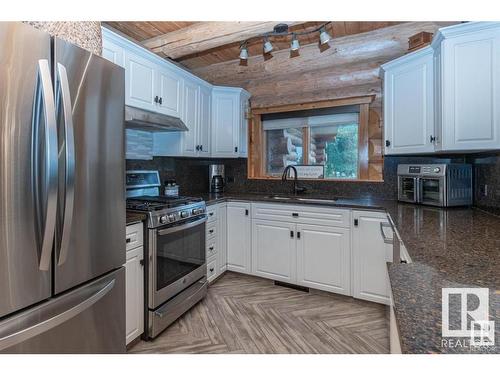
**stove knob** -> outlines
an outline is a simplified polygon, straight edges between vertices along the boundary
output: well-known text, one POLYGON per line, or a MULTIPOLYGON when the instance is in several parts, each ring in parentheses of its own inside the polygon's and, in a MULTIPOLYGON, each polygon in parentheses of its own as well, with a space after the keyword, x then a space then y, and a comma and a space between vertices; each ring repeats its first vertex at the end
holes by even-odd
POLYGON ((173 214, 169 214, 168 217, 169 222, 171 222, 175 221, 175 215, 173 214))
POLYGON ((168 223, 169 220, 168 220, 167 216, 161 216, 159 220, 161 224, 165 224, 168 223))
POLYGON ((193 209, 192 212, 193 215, 198 215, 203 213, 203 209, 197 208, 199 209, 193 209))
POLYGON ((439 167, 435 167, 433 170, 434 173, 439 173, 441 170, 441 168, 439 167))
POLYGON ((187 218, 189 216, 189 212, 187 211, 182 211, 180 215, 182 219, 183 218, 187 218))

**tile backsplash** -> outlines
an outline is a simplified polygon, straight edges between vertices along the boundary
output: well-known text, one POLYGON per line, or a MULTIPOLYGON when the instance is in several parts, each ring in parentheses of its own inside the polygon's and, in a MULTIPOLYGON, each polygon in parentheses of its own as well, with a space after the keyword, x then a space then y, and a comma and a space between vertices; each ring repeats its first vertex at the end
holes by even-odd
POLYGON ((130 129, 126 129, 126 159, 143 160, 153 160, 153 133, 145 131, 136 130, 130 129))
MULTIPOLYGON (((166 157, 153 157, 152 160, 127 160, 127 169, 148 169, 159 170, 162 181, 175 178, 180 187, 180 194, 189 195, 208 191, 208 164, 224 164, 226 169, 226 191, 236 193, 246 192, 275 194, 292 192, 292 182, 284 183, 274 180, 255 180, 247 178, 247 159, 209 159, 166 157)), ((385 199, 397 199, 397 164, 402 163, 427 163, 450 162, 462 163, 466 161, 464 156, 443 157, 439 158, 433 157, 396 157, 384 157, 384 182, 306 181, 300 181, 300 185, 306 187, 309 193, 339 197, 385 199)))

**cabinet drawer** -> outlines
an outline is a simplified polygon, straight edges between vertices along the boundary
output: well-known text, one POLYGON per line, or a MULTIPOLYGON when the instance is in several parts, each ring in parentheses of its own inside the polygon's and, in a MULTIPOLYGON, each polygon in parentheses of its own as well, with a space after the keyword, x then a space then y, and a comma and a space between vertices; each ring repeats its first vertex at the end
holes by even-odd
POLYGON ((214 258, 209 260, 207 263, 207 277, 208 281, 212 281, 217 275, 217 260, 215 256, 214 258))
POLYGON ((217 206, 215 205, 213 206, 211 206, 207 207, 207 211, 208 223, 215 221, 217 218, 217 206))
POLYGON ((208 241, 207 240, 206 253, 206 257, 207 259, 213 256, 217 253, 217 242, 215 238, 208 241))
POLYGON ((126 251, 128 251, 143 245, 143 223, 141 222, 142 223, 137 223, 126 227, 126 251))
POLYGON ((277 221, 298 223, 316 225, 323 225, 350 228, 350 210, 324 207, 301 205, 295 205, 283 203, 281 204, 253 204, 252 214, 254 219, 277 220, 277 221))
POLYGON ((216 221, 214 222, 208 223, 206 227, 206 234, 207 240, 208 240, 215 237, 217 233, 217 223, 216 221))

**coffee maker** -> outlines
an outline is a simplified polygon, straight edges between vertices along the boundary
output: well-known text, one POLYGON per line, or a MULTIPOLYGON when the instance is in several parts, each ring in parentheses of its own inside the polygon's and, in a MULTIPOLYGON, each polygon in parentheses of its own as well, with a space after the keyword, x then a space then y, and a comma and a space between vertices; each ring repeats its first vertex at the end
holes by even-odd
POLYGON ((224 189, 225 182, 225 178, 224 165, 222 164, 210 164, 209 167, 209 191, 212 193, 222 193, 224 189))

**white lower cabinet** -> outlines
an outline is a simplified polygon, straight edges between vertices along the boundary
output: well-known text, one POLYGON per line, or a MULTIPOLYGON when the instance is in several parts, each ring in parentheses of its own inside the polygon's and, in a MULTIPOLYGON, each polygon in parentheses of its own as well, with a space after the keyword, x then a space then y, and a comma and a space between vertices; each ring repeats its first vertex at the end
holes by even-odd
POLYGON ((290 283, 296 283, 296 246, 295 235, 296 225, 291 223, 265 220, 253 220, 252 225, 252 272, 254 275, 290 283))
POLYGON ((387 262, 392 261, 392 247, 383 241, 381 223, 388 223, 388 219, 386 214, 381 212, 361 211, 353 211, 353 216, 354 224, 352 234, 353 297, 385 304, 390 304, 390 288, 387 270, 387 262))
POLYGON ((388 218, 385 212, 321 207, 239 202, 235 201, 209 208, 209 230, 216 227, 216 234, 207 238, 207 251, 208 277, 214 279, 227 270, 340 294, 384 304, 390 304, 390 289, 386 263, 392 261, 392 245, 385 242, 383 237, 389 238, 388 218), (216 250, 210 249, 214 245, 216 250))
POLYGON ((250 213, 251 207, 250 203, 242 202, 229 202, 227 205, 227 270, 250 274, 251 272, 251 226, 250 213))
POLYGON ((350 284, 350 256, 351 252, 350 241, 350 230, 345 228, 319 226, 298 224, 296 229, 297 245, 297 284, 308 287, 347 295, 351 295, 350 284))
POLYGON ((127 238, 127 245, 125 269, 126 275, 126 344, 128 344, 143 333, 144 325, 144 282, 143 253, 144 253, 142 236, 143 228, 143 224, 140 223, 127 226, 126 230, 127 238), (137 247, 130 248, 130 243, 134 243, 137 247))

